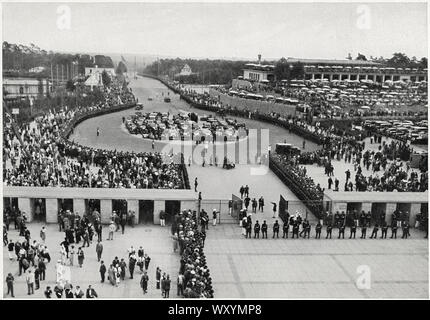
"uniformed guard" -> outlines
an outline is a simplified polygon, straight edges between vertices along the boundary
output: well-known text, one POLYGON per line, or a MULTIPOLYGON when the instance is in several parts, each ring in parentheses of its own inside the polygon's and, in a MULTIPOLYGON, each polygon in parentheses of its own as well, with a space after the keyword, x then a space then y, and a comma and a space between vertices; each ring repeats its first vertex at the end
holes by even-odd
POLYGON ((350 230, 350 235, 349 239, 353 238, 352 237, 352 235, 355 240, 356 236, 356 229, 357 227, 355 222, 351 225, 350 230))
POLYGON ((391 226, 391 237, 389 238, 393 239, 394 236, 394 239, 397 239, 397 223, 393 223, 391 226))
POLYGON ((316 230, 316 239, 320 239, 321 235, 322 225, 320 222, 318 222, 315 228, 316 230))
POLYGON ((363 226, 365 223, 366 216, 364 211, 362 211, 360 215, 359 220, 360 226, 363 226))
POLYGON ((252 228, 252 222, 248 222, 246 226, 246 237, 247 239, 249 235, 249 238, 251 238, 252 228))
POLYGON ((262 236, 263 240, 265 237, 267 240, 267 231, 268 227, 266 221, 267 220, 264 220, 262 226, 261 225, 262 236))
POLYGON ((371 225, 371 220, 372 216, 370 211, 368 211, 368 213, 366 215, 366 223, 369 228, 371 225))
POLYGON ((299 238, 299 228, 300 226, 298 222, 295 222, 293 226, 293 237, 292 237, 293 239, 296 238, 294 237, 299 238))
POLYGON ((409 224, 406 222, 405 222, 402 227, 403 234, 402 235, 402 239, 407 239, 409 235, 409 224))
POLYGON ((330 235, 330 240, 332 237, 332 225, 330 223, 327 225, 326 232, 326 240, 330 235))
POLYGON ((275 233, 278 239, 279 237, 279 225, 278 220, 276 220, 273 226, 273 237, 271 238, 275 238, 275 233))
POLYGON ((287 238, 288 240, 289 226, 289 221, 288 219, 284 222, 283 227, 283 238, 287 238))
POLYGON ((256 220, 256 222, 254 226, 254 238, 259 238, 260 228, 260 226, 258 220, 256 220))
POLYGON ((338 240, 339 239, 340 239, 342 235, 342 239, 344 239, 345 227, 344 223, 343 225, 342 223, 339 228, 338 240))
POLYGON ((375 224, 374 229, 373 227, 372 233, 370 237, 370 239, 377 238, 377 235, 379 228, 378 224, 375 224))
POLYGON ((382 233, 381 238, 382 239, 386 239, 387 235, 388 226, 386 222, 385 223, 385 219, 384 222, 381 228, 382 233))
POLYGON ((386 217, 386 213, 382 211, 380 215, 380 222, 381 226, 385 226, 384 225, 386 221, 385 222, 386 217))
POLYGON ((306 234, 308 239, 310 238, 311 227, 311 224, 307 221, 307 223, 305 229, 305 234, 304 238, 306 238, 306 234))
POLYGON ((339 226, 340 219, 340 215, 338 211, 335 213, 334 219, 336 220, 334 222, 336 227, 339 226))
POLYGON ((365 223, 361 228, 361 239, 366 239, 367 227, 365 223))

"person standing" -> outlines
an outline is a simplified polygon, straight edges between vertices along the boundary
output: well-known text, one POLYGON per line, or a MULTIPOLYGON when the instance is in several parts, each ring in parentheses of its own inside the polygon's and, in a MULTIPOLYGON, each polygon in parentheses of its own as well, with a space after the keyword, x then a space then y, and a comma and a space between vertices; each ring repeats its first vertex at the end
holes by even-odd
POLYGON ((256 222, 254 226, 254 238, 259 238, 260 230, 260 226, 258 220, 256 220, 256 222))
POLYGON ((332 236, 332 225, 330 223, 327 225, 326 232, 326 238, 327 240, 329 236, 331 240, 332 236))
POLYGON ((267 231, 268 227, 266 221, 267 220, 264 220, 262 226, 261 225, 262 236, 263 240, 265 237, 267 240, 267 231))
POLYGON ((151 259, 148 254, 145 254, 144 257, 144 262, 146 272, 148 270, 151 259))
POLYGON ((76 286, 74 294, 75 299, 76 298, 83 298, 84 294, 83 290, 79 287, 81 286, 76 286))
POLYGON ((45 297, 49 299, 51 298, 52 292, 51 287, 49 286, 47 286, 46 290, 44 292, 45 297))
POLYGON ((283 238, 289 239, 288 238, 289 228, 289 223, 288 218, 285 222, 284 220, 283 227, 283 238))
POLYGON ((72 245, 69 251, 69 258, 70 266, 73 266, 74 264, 75 249, 74 245, 72 245))
POLYGON ((34 294, 34 285, 35 279, 34 275, 31 270, 28 270, 28 273, 26 277, 26 281, 28 288, 28 295, 34 294))
POLYGON ((361 237, 359 238, 363 239, 366 239, 367 228, 367 224, 365 222, 361 228, 361 237))
POLYGON ((41 229, 40 233, 40 237, 43 243, 45 243, 46 239, 46 228, 44 225, 41 229))
POLYGON ((381 239, 385 239, 387 238, 387 234, 388 226, 386 222, 385 221, 384 219, 382 226, 381 227, 382 234, 381 237, 381 239))
POLYGON ((160 289, 161 274, 161 270, 158 266, 156 269, 156 288, 159 289, 160 289))
POLYGON ((102 262, 101 260, 101 262, 100 266, 99 271, 101 278, 101 283, 104 283, 105 279, 106 267, 103 260, 102 262))
POLYGON ((217 213, 216 209, 213 209, 213 226, 216 226, 217 222, 217 213))
POLYGON ((92 287, 93 286, 89 285, 86 291, 86 298, 97 298, 98 296, 96 292, 92 287))
POLYGON ((141 277, 140 284, 141 287, 143 291, 143 294, 146 294, 147 292, 147 288, 149 280, 149 278, 146 271, 145 270, 141 277))
POLYGON ((160 224, 160 226, 163 226, 161 227, 165 226, 165 213, 162 209, 159 214, 160 224))
POLYGON ((165 298, 169 298, 169 294, 171 285, 171 281, 169 276, 168 274, 165 280, 164 289, 164 296, 165 298))
POLYGON ((377 239, 377 235, 379 228, 378 224, 375 224, 374 228, 373 229, 371 234, 370 239, 377 239))
POLYGON ((98 241, 102 241, 102 227, 101 223, 97 223, 96 227, 95 228, 97 234, 98 240, 98 241))
POLYGON ((316 231, 316 239, 320 239, 321 235, 322 227, 322 225, 319 220, 318 222, 315 229, 316 231))
POLYGON ((397 223, 393 223, 395 224, 392 224, 391 229, 391 237, 390 237, 392 240, 393 236, 396 240, 397 238, 397 232, 398 226, 397 228, 397 223))
POLYGON ((194 183, 195 191, 196 192, 197 192, 198 180, 196 176, 194 183))
POLYGON ((340 227, 339 225, 339 230, 338 239, 340 239, 342 235, 342 240, 343 238, 344 240, 345 226, 343 222, 342 221, 340 227))
POLYGON ((278 220, 276 220, 273 226, 273 234, 272 238, 275 238, 275 233, 276 235, 276 237, 279 238, 279 225, 278 220))
POLYGON ((184 284, 184 275, 180 273, 179 275, 178 273, 177 284, 177 296, 183 296, 184 284))
POLYGON ((115 224, 113 220, 111 220, 111 222, 109 226, 109 233, 107 241, 108 240, 113 240, 113 235, 116 229, 116 228, 115 224))
POLYGON ((262 195, 258 201, 259 203, 259 211, 263 212, 264 206, 264 199, 262 195))
POLYGON ((273 211, 273 218, 276 218, 277 204, 275 202, 271 202, 273 205, 272 209, 273 211))
POLYGON ((7 278, 6 276, 7 290, 7 294, 11 294, 11 297, 14 298, 14 278, 12 274, 13 273, 8 273, 7 278))
POLYGON ((38 290, 40 287, 40 271, 37 266, 34 271, 35 283, 35 290, 38 290))
POLYGON ((356 222, 354 221, 351 226, 350 229, 350 235, 349 239, 353 238, 352 237, 352 235, 355 240, 356 236, 356 231, 357 225, 356 227, 356 222))
POLYGON ((248 221, 246 224, 246 236, 247 240, 249 236, 249 240, 251 238, 252 228, 252 222, 248 221))
POLYGON ((133 279, 133 276, 135 267, 137 260, 135 254, 133 254, 129 256, 129 265, 130 279, 133 279))
POLYGON ((8 244, 8 255, 10 260, 13 260, 14 259, 14 255, 15 245, 11 239, 8 244))
POLYGON ((98 241, 96 245, 96 251, 98 262, 100 262, 102 256, 103 248, 103 243, 102 245, 101 241, 98 241))
POLYGON ((84 252, 82 248, 83 247, 79 247, 77 252, 78 260, 79 267, 82 268, 82 267, 84 260, 85 257, 84 252))

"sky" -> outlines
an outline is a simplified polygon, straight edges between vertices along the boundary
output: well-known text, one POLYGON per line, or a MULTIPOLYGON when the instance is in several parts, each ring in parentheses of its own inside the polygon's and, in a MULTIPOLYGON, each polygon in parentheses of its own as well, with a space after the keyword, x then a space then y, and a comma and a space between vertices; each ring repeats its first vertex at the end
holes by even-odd
POLYGON ((75 52, 148 54, 173 57, 236 58, 256 59, 259 53, 263 59, 277 59, 284 57, 344 59, 350 52, 354 58, 358 52, 366 55, 391 57, 394 52, 402 52, 420 58, 427 55, 427 8, 425 3, 245 3, 145 3, 80 3, 66 4, 70 10, 68 15, 63 3, 3 3, 2 14, 2 28, 3 40, 13 43, 28 44, 33 43, 46 50, 75 52))

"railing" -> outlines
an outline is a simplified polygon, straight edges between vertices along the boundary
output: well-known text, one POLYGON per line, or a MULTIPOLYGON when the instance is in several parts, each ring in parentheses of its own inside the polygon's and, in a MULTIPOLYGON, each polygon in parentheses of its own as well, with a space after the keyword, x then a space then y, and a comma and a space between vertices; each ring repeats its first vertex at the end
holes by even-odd
POLYGON ((295 177, 282 166, 277 159, 270 155, 269 160, 270 160, 269 165, 270 168, 287 187, 292 191, 315 216, 319 219, 321 215, 323 208, 323 203, 322 198, 320 199, 310 197, 306 189, 304 189, 304 186, 298 184, 298 182, 295 177))
POLYGON ((118 105, 108 108, 104 109, 100 109, 88 112, 88 113, 78 115, 72 120, 70 122, 62 133, 62 138, 67 139, 73 131, 73 130, 77 125, 86 120, 95 117, 107 114, 121 111, 135 107, 136 103, 131 103, 133 104, 118 105))

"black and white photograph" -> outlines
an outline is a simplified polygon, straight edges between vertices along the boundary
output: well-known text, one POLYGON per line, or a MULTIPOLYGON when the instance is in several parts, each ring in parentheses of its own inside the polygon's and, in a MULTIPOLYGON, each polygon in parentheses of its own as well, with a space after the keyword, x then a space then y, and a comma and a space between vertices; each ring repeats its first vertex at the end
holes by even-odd
MULTIPOLYGON (((254 300, 254 304, 246 304, 246 314, 262 314, 258 300, 429 300, 428 189, 428 1, 335 2, 251 1, 163 2, 1 1, 2 73, 2 171, 3 249, 1 266, 3 300, 54 300, 77 299, 120 300, 159 300, 172 306, 168 314, 200 316, 209 310, 180 308, 187 299, 254 300)), ((230 312, 219 304, 210 314, 230 312)))

